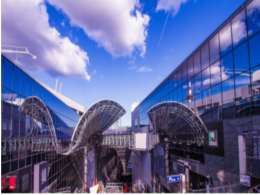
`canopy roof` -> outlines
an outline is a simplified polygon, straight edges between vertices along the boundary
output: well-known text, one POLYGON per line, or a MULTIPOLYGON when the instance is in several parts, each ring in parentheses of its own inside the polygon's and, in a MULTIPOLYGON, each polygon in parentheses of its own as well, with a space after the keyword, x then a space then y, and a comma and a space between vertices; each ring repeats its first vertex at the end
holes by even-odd
POLYGON ((204 144, 204 132, 208 132, 204 124, 198 115, 185 105, 179 102, 173 101, 168 101, 166 102, 159 103, 148 110, 148 114, 151 122, 156 133, 164 134, 166 136, 170 138, 170 141, 179 142, 191 143, 204 144))

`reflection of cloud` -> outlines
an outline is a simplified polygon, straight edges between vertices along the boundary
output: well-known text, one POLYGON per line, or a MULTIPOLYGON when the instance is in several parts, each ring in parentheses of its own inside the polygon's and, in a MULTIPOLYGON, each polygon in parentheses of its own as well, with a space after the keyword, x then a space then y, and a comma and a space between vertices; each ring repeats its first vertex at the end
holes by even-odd
POLYGON ((230 45, 231 47, 231 30, 230 23, 228 23, 220 32, 221 49, 221 51, 225 51, 230 45))
POLYGON ((201 81, 195 81, 195 88, 197 86, 201 86, 201 81))
POLYGON ((138 69, 137 72, 149 72, 154 70, 148 67, 142 67, 138 69))
POLYGON ((183 85, 183 89, 189 88, 188 87, 188 85, 183 85))
POLYGON ((246 27, 245 18, 245 14, 243 11, 235 17, 232 21, 232 29, 233 35, 232 33, 233 39, 233 43, 235 44, 239 43, 239 41, 247 36, 246 27))
MULTIPOLYGON (((259 0, 254 0, 256 1, 252 1, 247 7, 247 12, 248 16, 252 16, 253 12, 256 11, 260 11, 260 5, 259 0)), ((254 19, 256 19, 255 17, 254 19)))
POLYGON ((249 85, 249 80, 247 76, 246 76, 243 78, 242 79, 240 75, 239 77, 236 77, 235 80, 235 84, 238 85, 249 85))
POLYGON ((210 79, 205 79, 207 80, 204 80, 202 84, 204 85, 202 86, 210 85, 210 79))

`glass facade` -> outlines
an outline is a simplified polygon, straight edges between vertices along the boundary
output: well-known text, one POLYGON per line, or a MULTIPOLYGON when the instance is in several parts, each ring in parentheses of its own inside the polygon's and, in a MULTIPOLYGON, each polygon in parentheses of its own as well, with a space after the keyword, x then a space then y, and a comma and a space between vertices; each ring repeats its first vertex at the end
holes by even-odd
MULTIPOLYGON (((140 127, 148 126, 152 132, 147 111, 156 104, 166 101, 177 101, 183 103, 199 115, 203 122, 211 122, 226 119, 260 114, 260 53, 260 2, 257 0, 253 0, 246 5, 240 8, 208 38, 181 64, 147 97, 139 104, 139 116, 134 115, 132 120, 138 117, 140 122, 140 127), (190 82, 191 88, 191 93, 196 96, 190 101, 184 98, 189 94, 188 86, 190 82)), ((191 149, 186 149, 190 147, 182 145, 180 149, 174 151, 175 155, 195 159, 204 162, 196 157, 191 157, 190 151, 204 153, 203 148, 191 149)))
MULTIPOLYGON (((50 131, 47 125, 30 116, 29 116, 18 110, 18 107, 24 102, 27 97, 36 96, 44 102, 48 109, 52 118, 59 144, 63 147, 65 147, 69 144, 75 127, 80 117, 77 113, 70 108, 57 98, 40 84, 2 55, 1 59, 2 81, 1 86, 2 88, 1 105, 2 122, 1 127, 2 145, 4 138, 40 137, 46 137, 50 136, 50 131)), ((1 165, 2 177, 12 176, 16 176, 15 192, 33 192, 33 185, 34 165, 42 161, 48 161, 49 165, 48 178, 48 185, 52 185, 57 189, 70 186, 72 190, 81 186, 81 182, 76 174, 73 164, 76 158, 72 158, 71 156, 64 156, 56 153, 56 151, 46 152, 33 152, 30 150, 19 150, 15 151, 7 151, 6 154, 2 154, 2 160, 1 165)))

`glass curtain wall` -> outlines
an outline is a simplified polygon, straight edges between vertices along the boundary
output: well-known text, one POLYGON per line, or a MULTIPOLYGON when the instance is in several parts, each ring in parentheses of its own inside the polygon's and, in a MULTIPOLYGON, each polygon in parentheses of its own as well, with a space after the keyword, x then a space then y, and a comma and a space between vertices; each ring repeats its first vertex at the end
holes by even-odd
POLYGON ((249 115, 259 113, 260 85, 260 17, 260 5, 258 0, 254 0, 226 23, 219 31, 214 33, 205 43, 193 52, 194 54, 188 58, 168 76, 166 80, 157 87, 140 105, 140 127, 149 125, 149 121, 147 111, 153 106, 164 101, 176 101, 181 102, 189 107, 200 115, 203 120, 211 121, 223 118, 237 117, 241 115, 249 115), (188 93, 188 87, 190 81, 192 92, 195 96, 190 102, 185 98, 188 93), (209 109, 216 113, 222 113, 221 116, 212 114, 204 115, 205 111, 209 109), (214 110, 221 109, 223 112, 215 112, 214 110))
MULTIPOLYGON (((47 125, 23 113, 18 111, 18 107, 22 104, 27 97, 36 96, 42 100, 47 106, 51 114, 56 132, 57 138, 62 146, 66 147, 69 143, 74 129, 80 117, 77 113, 67 106, 42 86, 2 55, 1 58, 1 82, 2 92, 1 100, 2 108, 1 112, 2 116, 1 133, 2 138, 16 138, 38 136, 46 137, 50 135, 49 129, 47 125)), ((76 188, 78 184, 82 184, 78 180, 79 178, 76 174, 72 165, 73 159, 69 157, 56 154, 56 152, 33 152, 30 150, 21 150, 17 151, 7 152, 6 155, 1 154, 2 158, 1 165, 2 177, 9 176, 7 175, 17 176, 15 192, 32 192, 33 188, 33 182, 34 164, 44 161, 48 161, 49 163, 48 185, 55 183, 58 189, 59 188, 70 186, 72 188, 76 188), (28 177, 28 181, 24 179, 28 177)))

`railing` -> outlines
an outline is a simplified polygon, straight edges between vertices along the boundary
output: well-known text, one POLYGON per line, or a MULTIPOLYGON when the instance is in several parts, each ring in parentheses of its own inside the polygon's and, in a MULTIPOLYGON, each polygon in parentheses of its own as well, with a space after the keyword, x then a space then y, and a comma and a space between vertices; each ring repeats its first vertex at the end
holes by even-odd
POLYGON ((248 188, 248 187, 242 184, 243 183, 239 183, 237 184, 226 186, 214 187, 216 188, 202 189, 194 190, 190 189, 187 193, 246 193, 248 188))
POLYGON ((131 134, 111 134, 107 135, 103 135, 99 137, 99 144, 104 146, 121 147, 130 147, 134 146, 134 136, 131 134))
POLYGON ((57 190, 58 193, 71 193, 71 187, 69 186, 70 187, 66 187, 58 189, 57 190))

